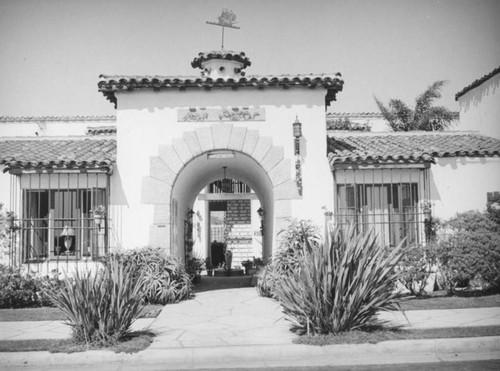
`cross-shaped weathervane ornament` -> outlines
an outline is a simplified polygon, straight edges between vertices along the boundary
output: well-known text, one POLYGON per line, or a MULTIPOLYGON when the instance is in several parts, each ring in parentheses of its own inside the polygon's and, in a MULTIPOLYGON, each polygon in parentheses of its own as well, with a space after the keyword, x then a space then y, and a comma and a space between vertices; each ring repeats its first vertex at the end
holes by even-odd
POLYGON ((224 50, 224 30, 227 26, 227 28, 240 29, 240 27, 235 26, 236 16, 232 10, 227 9, 223 9, 221 14, 218 18, 218 22, 214 22, 206 21, 207 24, 218 26, 222 27, 222 50, 224 50))

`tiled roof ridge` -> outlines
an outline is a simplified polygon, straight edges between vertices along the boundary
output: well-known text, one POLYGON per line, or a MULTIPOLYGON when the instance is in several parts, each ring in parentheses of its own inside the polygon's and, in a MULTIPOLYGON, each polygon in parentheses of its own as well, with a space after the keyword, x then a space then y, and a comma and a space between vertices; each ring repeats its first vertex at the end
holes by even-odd
POLYGON ((87 127, 86 134, 91 136, 112 135, 116 134, 117 132, 117 126, 115 125, 110 125, 106 126, 103 126, 87 127))
POLYGON ((348 136, 379 136, 377 137, 386 136, 431 136, 462 135, 467 136, 465 135, 486 136, 477 131, 439 131, 404 131, 388 132, 384 131, 378 132, 349 131, 348 131, 347 130, 337 133, 333 133, 329 134, 329 137, 339 135, 343 137, 348 136))
POLYGON ((341 73, 337 72, 326 72, 324 73, 312 73, 290 74, 279 74, 257 75, 248 75, 235 79, 231 78, 227 79, 219 78, 214 79, 209 77, 203 77, 199 75, 133 75, 111 74, 100 74, 99 77, 101 80, 112 79, 116 80, 117 79, 151 80, 155 79, 159 80, 188 81, 195 80, 202 81, 225 82, 229 80, 236 81, 243 80, 262 79, 289 78, 326 77, 335 77, 341 80, 341 73))
POLYGON ((95 116, 0 116, 0 122, 16 122, 25 121, 29 122, 46 121, 116 121, 116 115, 97 115, 95 116))
POLYGON ((0 137, 0 142, 19 141, 79 141, 90 140, 94 141, 103 140, 101 141, 110 140, 116 140, 116 138, 109 136, 104 137, 83 135, 75 135, 73 136, 22 136, 4 137, 0 137))
POLYGON ((500 66, 499 66, 489 73, 478 79, 477 79, 469 85, 464 88, 455 95, 455 99, 456 101, 462 96, 471 90, 479 86, 486 81, 497 74, 500 73, 500 66))
POLYGON ((326 115, 327 118, 334 116, 378 116, 382 117, 382 114, 379 112, 328 112, 326 115))
POLYGON ((199 52, 197 57, 195 57, 191 63, 192 68, 202 68, 201 64, 208 60, 215 59, 219 59, 234 60, 239 62, 243 64, 243 69, 251 65, 251 63, 249 59, 244 52, 238 52, 227 50, 214 50, 210 51, 204 52, 199 52))

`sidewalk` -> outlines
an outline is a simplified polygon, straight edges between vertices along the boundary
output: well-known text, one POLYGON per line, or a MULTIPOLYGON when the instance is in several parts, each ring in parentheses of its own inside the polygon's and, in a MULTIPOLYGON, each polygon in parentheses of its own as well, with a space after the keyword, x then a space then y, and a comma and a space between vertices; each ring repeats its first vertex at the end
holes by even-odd
MULTIPOLYGON (((367 364, 384 363, 438 361, 444 359, 492 359, 500 359, 500 337, 429 340, 389 341, 376 344, 338 345, 319 347, 292 344, 296 335, 289 331, 290 322, 285 319, 278 304, 271 299, 259 297, 255 288, 241 288, 198 293, 194 299, 165 307, 156 319, 140 319, 134 325, 134 329, 149 328, 158 334, 149 348, 137 354, 115 354, 108 351, 97 351, 75 354, 53 354, 48 357, 46 352, 19 353, 0 353, 0 364, 10 368, 35 362, 39 366, 78 365, 82 368, 103 362, 111 363, 121 369, 133 369, 136 363, 143 369, 156 369, 154 365, 161 365, 161 369, 202 368, 218 367, 233 368, 239 367, 282 366, 367 364)), ((380 318, 408 328, 464 327, 471 326, 500 326, 500 308, 480 308, 474 309, 406 311, 409 324, 400 312, 381 313, 380 318)), ((67 338, 70 332, 69 327, 59 322, 0 322, 0 340, 12 340, 50 338, 67 338)))

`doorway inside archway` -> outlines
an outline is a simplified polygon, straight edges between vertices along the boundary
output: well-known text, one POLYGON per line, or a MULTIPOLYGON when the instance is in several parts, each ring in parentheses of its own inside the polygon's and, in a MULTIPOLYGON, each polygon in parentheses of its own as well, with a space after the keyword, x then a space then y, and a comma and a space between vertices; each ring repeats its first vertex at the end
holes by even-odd
POLYGON ((232 267, 242 267, 245 261, 263 258, 262 229, 261 220, 257 211, 262 210, 262 206, 255 192, 245 182, 235 179, 228 179, 227 186, 223 186, 225 177, 210 183, 198 196, 193 207, 196 217, 195 245, 193 250, 195 255, 202 255, 209 258, 213 267, 221 267, 225 262, 225 252, 230 249, 232 256, 232 267))

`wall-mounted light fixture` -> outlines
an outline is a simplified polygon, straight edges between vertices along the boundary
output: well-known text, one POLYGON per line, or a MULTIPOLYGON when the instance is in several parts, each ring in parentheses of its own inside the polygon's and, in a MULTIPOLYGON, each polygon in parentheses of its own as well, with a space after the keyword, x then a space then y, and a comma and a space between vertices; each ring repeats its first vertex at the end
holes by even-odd
POLYGON ((300 155, 300 139, 302 136, 302 131, 301 127, 302 125, 297 116, 296 115, 296 119, 294 123, 293 124, 293 135, 295 139, 295 155, 300 155))
POLYGON ((264 236, 264 217, 265 213, 264 208, 263 210, 261 206, 257 211, 258 214, 261 222, 261 228, 260 226, 261 235, 264 236))
POLYGON ((296 179, 297 189, 300 197, 302 195, 302 173, 301 166, 302 160, 301 162, 300 144, 300 140, 302 136, 302 125, 297 116, 293 126, 294 146, 294 150, 296 158, 295 166, 296 170, 296 179))

